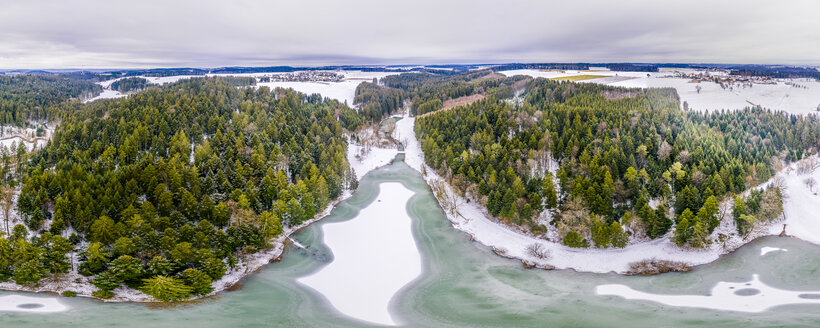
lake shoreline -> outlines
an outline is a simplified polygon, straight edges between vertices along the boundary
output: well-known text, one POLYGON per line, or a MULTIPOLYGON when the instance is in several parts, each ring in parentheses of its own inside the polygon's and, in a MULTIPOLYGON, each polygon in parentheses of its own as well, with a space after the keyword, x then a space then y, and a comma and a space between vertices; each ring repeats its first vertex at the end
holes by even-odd
MULTIPOLYGON (((517 227, 508 226, 489 216, 483 208, 455 193, 449 184, 424 162, 424 156, 414 131, 414 118, 406 115, 397 124, 395 139, 406 141, 406 163, 420 173, 431 189, 439 205, 445 213, 453 228, 469 235, 473 241, 491 249, 499 256, 521 261, 524 267, 531 268, 572 270, 578 272, 603 273, 614 273, 623 275, 644 274, 655 274, 673 271, 688 271, 695 267, 716 261, 758 238, 782 234, 782 225, 807 224, 806 216, 811 210, 793 210, 791 206, 796 206, 794 200, 784 199, 784 218, 763 224, 745 237, 737 236, 734 223, 727 210, 711 237, 715 242, 703 249, 681 248, 671 242, 673 231, 658 239, 633 240, 624 248, 570 248, 554 241, 549 240, 543 235, 536 236, 517 227), (539 244, 546 252, 546 256, 536 256, 528 249, 539 244), (718 241, 720 235, 726 236, 722 241, 718 241)), ((791 190, 796 190, 802 177, 791 170, 785 169, 776 176, 783 176, 791 190)), ((789 233, 805 241, 816 243, 810 232, 789 233)), ((775 178, 766 182, 753 188, 763 188, 775 178)), ((820 212, 820 204, 818 204, 815 213, 820 212)), ((815 171, 813 175, 820 176, 820 172, 815 171)))
MULTIPOLYGON (((211 283, 214 290, 210 293, 188 299, 182 302, 192 302, 208 298, 226 291, 230 291, 241 288, 241 281, 250 276, 257 273, 266 265, 270 263, 280 261, 286 250, 291 236, 314 223, 319 221, 328 216, 336 206, 353 196, 356 191, 346 190, 341 196, 334 200, 321 212, 313 218, 293 227, 284 228, 282 234, 271 242, 271 247, 265 250, 242 257, 234 268, 229 270, 223 277, 211 283)), ((56 280, 46 278, 40 281, 37 285, 31 286, 20 285, 10 280, 0 283, 0 291, 19 292, 63 296, 62 293, 68 291, 76 293, 76 297, 84 297, 98 300, 103 302, 122 303, 163 303, 138 290, 126 287, 119 287, 113 290, 114 296, 108 299, 101 299, 91 294, 98 289, 91 283, 93 278, 80 275, 75 269, 56 280)), ((355 159, 352 155, 353 149, 359 148, 348 146, 348 156, 351 160, 351 167, 358 169, 356 173, 361 180, 367 173, 392 163, 399 152, 393 148, 394 155, 388 149, 376 148, 381 151, 370 152, 360 159, 355 159)), ((72 262, 76 261, 77 254, 73 255, 72 262)))

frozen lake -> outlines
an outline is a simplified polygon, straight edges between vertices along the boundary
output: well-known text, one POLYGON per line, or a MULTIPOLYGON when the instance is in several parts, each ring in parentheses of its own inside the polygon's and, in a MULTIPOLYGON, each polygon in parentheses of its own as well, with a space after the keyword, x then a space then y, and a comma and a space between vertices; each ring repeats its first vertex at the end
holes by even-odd
MULTIPOLYGON (((543 327, 545 322, 558 327, 614 327, 618 326, 655 327, 660 323, 668 327, 770 327, 774 326, 813 327, 820 325, 820 307, 813 298, 800 298, 796 304, 775 305, 756 312, 751 312, 676 304, 672 296, 709 297, 720 282, 727 287, 743 285, 745 290, 732 296, 751 304, 768 298, 770 291, 799 292, 820 291, 820 247, 794 238, 769 237, 760 239, 713 263, 697 267, 691 272, 644 276, 624 276, 612 274, 579 273, 571 270, 524 269, 519 261, 501 258, 452 227, 419 174, 402 162, 373 171, 362 179, 359 190, 335 209, 329 217, 305 229, 293 237, 307 249, 291 247, 281 262, 273 263, 243 281, 243 288, 188 305, 157 307, 140 304, 115 304, 86 299, 0 292, 0 296, 21 295, 47 299, 36 301, 45 306, 49 299, 59 301, 61 312, 0 312, 0 326, 61 326, 82 323, 84 327, 175 327, 184 326, 207 327, 244 326, 293 327, 372 327, 381 325, 353 317, 339 310, 320 293, 300 283, 299 279, 326 268, 337 260, 334 242, 326 239, 325 228, 351 220, 380 198, 381 184, 399 183, 416 194, 407 201, 406 211, 412 223, 411 233, 418 246, 421 262, 421 276, 399 290, 390 300, 388 312, 395 322, 408 327, 543 327), (607 295, 599 294, 599 286, 622 285, 607 295)), ((348 238, 360 238, 362 233, 378 233, 374 230, 366 230, 348 238)), ((354 295, 363 297, 374 291, 362 290, 354 295)))
POLYGON ((379 185, 380 190, 375 202, 360 211, 357 216, 350 220, 341 222, 324 224, 322 228, 325 243, 333 252, 333 262, 315 273, 297 280, 316 290, 328 299, 335 308, 346 315, 371 322, 388 325, 396 325, 388 310, 389 303, 396 293, 421 273, 421 261, 419 252, 412 233, 412 221, 405 209, 407 202, 415 193, 399 183, 390 182, 379 185))

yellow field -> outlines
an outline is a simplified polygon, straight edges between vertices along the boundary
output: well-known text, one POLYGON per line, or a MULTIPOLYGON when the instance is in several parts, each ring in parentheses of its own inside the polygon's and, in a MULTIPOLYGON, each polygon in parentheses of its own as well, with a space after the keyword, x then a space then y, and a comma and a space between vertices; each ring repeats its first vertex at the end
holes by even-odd
POLYGON ((584 80, 600 78, 608 77, 610 76, 600 75, 574 75, 576 76, 571 76, 561 77, 551 78, 552 80, 563 81, 580 81, 584 80))

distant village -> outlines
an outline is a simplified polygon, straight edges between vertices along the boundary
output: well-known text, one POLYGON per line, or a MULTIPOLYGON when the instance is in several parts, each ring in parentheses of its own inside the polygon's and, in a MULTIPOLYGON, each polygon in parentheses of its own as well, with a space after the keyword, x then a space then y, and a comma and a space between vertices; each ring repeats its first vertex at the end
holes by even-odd
POLYGON ((323 71, 305 71, 301 72, 297 72, 281 74, 276 74, 268 76, 258 77, 259 82, 340 82, 344 80, 344 75, 333 72, 323 71))

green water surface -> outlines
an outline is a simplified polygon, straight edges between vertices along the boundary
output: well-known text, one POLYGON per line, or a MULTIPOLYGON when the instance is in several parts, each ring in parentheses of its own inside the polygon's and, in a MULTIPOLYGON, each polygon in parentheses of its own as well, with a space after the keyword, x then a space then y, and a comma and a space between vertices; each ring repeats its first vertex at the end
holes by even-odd
MULTIPOLYGON (((671 307, 647 301, 630 301, 619 297, 595 295, 595 287, 602 284, 624 284, 638 290, 655 293, 707 295, 717 281, 748 281, 756 273, 764 283, 777 288, 805 291, 820 291, 820 247, 792 238, 762 238, 719 260, 686 273, 671 273, 647 277, 579 273, 569 270, 548 271, 523 268, 519 261, 501 258, 486 248, 470 240, 469 236, 452 228, 420 175, 401 161, 372 172, 363 178, 355 195, 339 205, 330 216, 292 236, 309 249, 290 248, 281 262, 270 264, 244 280, 241 289, 189 304, 162 307, 125 303, 106 303, 84 298, 58 298, 71 309, 64 312, 47 314, 0 312, 0 327, 264 327, 367 327, 372 325, 339 314, 318 294, 298 283, 296 279, 314 272, 332 260, 332 252, 322 242, 321 224, 352 219, 358 211, 375 200, 380 182, 399 182, 417 193, 405 207, 413 220, 413 232, 422 254, 423 274, 394 297, 390 309, 396 319, 409 327, 820 327, 820 305, 793 305, 777 307, 761 313, 726 312, 703 309, 671 307), (789 252, 773 252, 761 257, 760 248, 764 246, 784 248, 789 252)), ((28 294, 37 297, 55 297, 42 294, 28 294)))

